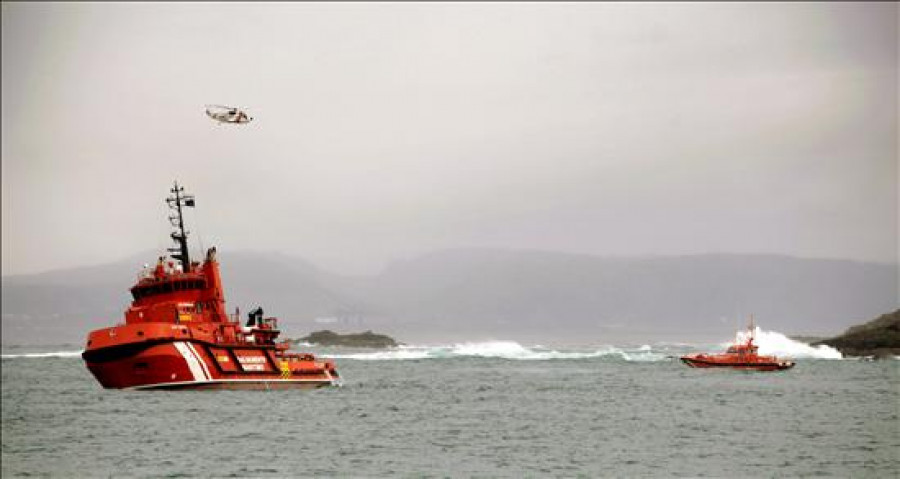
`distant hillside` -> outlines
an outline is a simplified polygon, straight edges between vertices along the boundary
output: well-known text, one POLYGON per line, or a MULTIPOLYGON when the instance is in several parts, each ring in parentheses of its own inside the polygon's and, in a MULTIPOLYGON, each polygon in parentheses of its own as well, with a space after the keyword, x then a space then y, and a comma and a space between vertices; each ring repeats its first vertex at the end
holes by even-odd
POLYGON ((139 268, 144 262, 152 262, 154 252, 148 252, 139 256, 133 256, 114 263, 95 266, 60 270, 31 275, 2 276, 2 344, 49 344, 82 343, 89 330, 120 320, 130 298, 128 289, 134 281, 139 268))
POLYGON ((842 354, 850 356, 889 356, 900 355, 900 309, 890 313, 884 314, 875 319, 864 324, 851 327, 842 335, 821 341, 816 344, 825 344, 837 348, 842 354))
MULTIPOLYGON (((142 265, 155 259, 154 252, 148 252, 138 257, 131 257, 115 263, 98 266, 54 271, 32 275, 6 276, 2 278, 2 336, 4 344, 50 344, 81 343, 89 330, 111 325, 122 320, 124 312, 131 300, 130 290, 142 265)), ((238 306, 244 315, 256 306, 262 306, 267 316, 280 316, 285 334, 297 336, 305 330, 292 329, 292 319, 302 318, 311 320, 317 317, 331 315, 353 303, 322 286, 321 273, 313 266, 302 260, 277 254, 220 251, 218 256, 226 294, 226 305, 232 313, 238 306)))
MULTIPOLYGON (((266 314, 280 317, 285 336, 296 337, 325 328, 343 332, 372 329, 409 340, 470 340, 492 338, 538 341, 571 339, 581 341, 701 340, 727 338, 753 313, 762 328, 788 333, 829 336, 848 327, 850 318, 869 317, 897 308, 897 267, 881 264, 762 255, 704 255, 679 257, 615 258, 532 251, 461 249, 435 252, 415 259, 391 264, 381 274, 365 277, 345 277, 323 271, 300 259, 278 254, 219 251, 228 308, 245 312, 262 305, 266 314)), ((108 265, 2 278, 3 344, 80 343, 88 330, 118 322, 129 301, 128 290, 141 263, 153 260, 153 254, 108 265)))
POLYGON ((615 258, 543 252, 465 249, 436 252, 410 261, 394 263, 373 281, 357 284, 352 292, 364 303, 389 311, 394 321, 406 324, 408 329, 430 328, 450 334, 459 331, 484 331, 497 334, 512 330, 533 337, 645 337, 693 338, 708 333, 712 337, 730 337, 752 312, 762 327, 788 333, 828 336, 848 326, 848 318, 859 317, 862 312, 873 315, 897 306, 897 279, 895 267, 879 264, 760 255, 712 255, 642 258, 615 258))

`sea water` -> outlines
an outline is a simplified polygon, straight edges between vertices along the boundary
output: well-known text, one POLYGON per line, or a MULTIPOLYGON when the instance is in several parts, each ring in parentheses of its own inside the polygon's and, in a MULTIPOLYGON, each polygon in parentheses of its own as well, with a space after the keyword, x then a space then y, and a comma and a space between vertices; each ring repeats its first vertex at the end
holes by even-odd
POLYGON ((719 349, 682 345, 597 346, 559 350, 507 341, 415 346, 376 351, 311 348, 319 354, 335 358, 344 379, 343 387, 306 391, 123 391, 102 389, 86 369, 76 347, 4 347, 2 363, 2 477, 540 477, 777 477, 781 476, 896 477, 900 474, 900 360, 833 359, 833 350, 786 343, 796 354, 797 366, 787 371, 770 373, 691 369, 676 359, 680 353, 719 349))

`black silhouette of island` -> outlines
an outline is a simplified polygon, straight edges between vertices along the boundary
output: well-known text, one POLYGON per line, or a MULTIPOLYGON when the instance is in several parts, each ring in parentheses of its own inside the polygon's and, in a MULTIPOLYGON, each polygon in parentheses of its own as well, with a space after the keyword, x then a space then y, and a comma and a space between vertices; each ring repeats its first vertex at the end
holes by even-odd
POLYGON ((863 324, 851 327, 842 335, 815 343, 814 345, 822 344, 834 347, 846 356, 872 356, 876 358, 885 358, 900 355, 900 309, 893 312, 884 314, 873 320, 863 324))
POLYGON ((323 346, 342 346, 353 347, 382 348, 395 347, 400 344, 390 337, 386 335, 376 334, 371 331, 366 331, 362 333, 339 334, 329 330, 317 331, 295 341, 306 342, 312 344, 323 346))

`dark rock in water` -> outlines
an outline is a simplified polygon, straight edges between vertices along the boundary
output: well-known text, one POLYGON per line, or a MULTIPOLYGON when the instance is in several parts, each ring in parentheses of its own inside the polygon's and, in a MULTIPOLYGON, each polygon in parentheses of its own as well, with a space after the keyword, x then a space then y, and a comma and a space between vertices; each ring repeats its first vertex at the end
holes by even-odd
POLYGON ((313 344, 325 346, 340 346, 357 347, 380 348, 395 347, 400 344, 390 337, 385 335, 376 334, 371 331, 353 334, 339 334, 326 329, 321 331, 317 331, 295 341, 298 342, 307 342, 313 344))
POLYGON ((842 335, 813 344, 816 345, 823 344, 834 347, 846 356, 869 356, 878 359, 900 355, 900 310, 883 315, 864 324, 851 327, 842 335))

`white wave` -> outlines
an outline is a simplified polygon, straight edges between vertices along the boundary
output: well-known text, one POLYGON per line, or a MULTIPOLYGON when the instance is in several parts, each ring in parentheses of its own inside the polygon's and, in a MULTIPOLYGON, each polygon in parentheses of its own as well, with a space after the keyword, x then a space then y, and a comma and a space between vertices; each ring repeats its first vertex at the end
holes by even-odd
POLYGON ((663 354, 651 352, 647 350, 643 350, 638 352, 634 352, 620 351, 616 353, 623 359, 630 362, 654 362, 666 360, 668 356, 663 354))
POLYGON ((60 351, 58 352, 36 353, 10 354, 4 354, 0 355, 0 358, 4 359, 27 358, 45 358, 49 357, 62 358, 80 358, 83 351, 60 351))
POLYGON ((515 358, 527 357, 531 351, 516 342, 508 341, 492 341, 481 343, 465 343, 456 345, 451 352, 455 355, 466 356, 492 357, 515 358))
POLYGON ((378 360, 405 360, 426 359, 431 357, 428 350, 415 347, 402 346, 397 349, 379 351, 368 353, 334 354, 322 353, 322 356, 334 359, 378 360))
MULTIPOLYGON (((759 347, 759 354, 764 355, 774 355, 787 358, 820 359, 843 359, 842 354, 836 349, 826 345, 812 346, 806 343, 794 340, 781 333, 770 331, 765 331, 757 326, 755 329, 755 342, 759 347)), ((737 333, 737 342, 745 342, 749 333, 745 331, 737 333)), ((728 342, 726 346, 733 344, 728 342)))
POLYGON ((665 355, 652 352, 652 348, 646 345, 634 350, 625 350, 611 347, 590 351, 559 351, 536 346, 530 348, 513 341, 491 341, 487 342, 465 343, 439 346, 401 346, 395 349, 365 353, 331 354, 327 356, 337 359, 372 360, 405 360, 471 357, 494 358, 516 360, 588 359, 607 356, 618 357, 627 361, 657 361, 666 359, 665 355))

